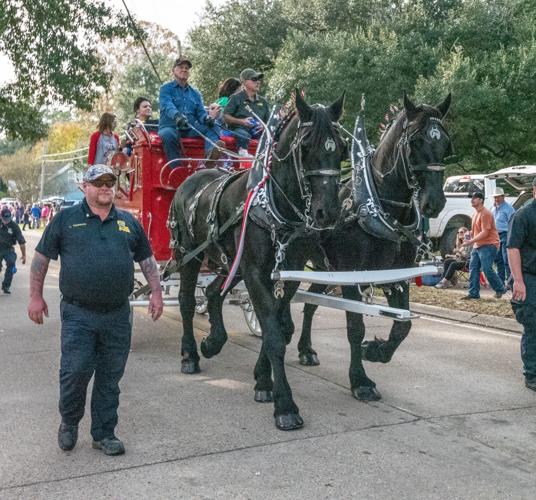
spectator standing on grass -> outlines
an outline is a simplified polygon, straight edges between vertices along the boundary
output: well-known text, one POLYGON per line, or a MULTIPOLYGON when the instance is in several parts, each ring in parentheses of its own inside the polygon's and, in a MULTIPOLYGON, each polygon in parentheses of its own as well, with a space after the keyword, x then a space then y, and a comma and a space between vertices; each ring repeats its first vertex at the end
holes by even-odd
POLYGON ((496 187, 492 195, 494 198, 494 205, 491 209, 491 213, 493 214, 500 241, 500 246, 495 261, 498 274, 503 283, 508 283, 510 276, 510 270, 508 262, 507 247, 508 226, 515 210, 511 204, 505 201, 505 194, 503 189, 499 187, 496 187))
POLYGON ((521 355, 526 387, 536 392, 536 177, 532 183, 533 200, 513 215, 509 231, 507 243, 509 264, 513 280, 512 293, 512 308, 517 320, 524 328, 521 340, 521 355))
POLYGON ((456 272, 462 270, 467 266, 472 248, 469 246, 464 246, 463 244, 467 235, 469 235, 469 230, 465 227, 460 227, 457 232, 456 239, 456 243, 452 254, 445 255, 443 275, 441 281, 434 286, 439 289, 449 288, 456 284, 456 272))
POLYGON ((488 209, 484 207, 484 195, 480 192, 476 192, 471 195, 471 204, 475 211, 472 220, 472 237, 464 241, 463 246, 474 245, 470 255, 469 272, 469 287, 468 294, 461 300, 480 299, 480 272, 483 271, 488 282, 495 292, 495 298, 501 298, 506 292, 504 284, 492 267, 499 247, 499 238, 495 223, 494 217, 488 209))

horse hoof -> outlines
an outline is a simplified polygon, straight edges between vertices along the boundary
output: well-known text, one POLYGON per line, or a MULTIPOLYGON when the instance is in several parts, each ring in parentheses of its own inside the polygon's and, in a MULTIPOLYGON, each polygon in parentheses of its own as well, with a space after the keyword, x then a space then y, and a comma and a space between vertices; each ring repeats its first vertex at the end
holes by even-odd
POLYGON ((257 402, 262 403, 269 403, 273 402, 273 395, 272 391, 264 390, 255 390, 254 400, 257 402))
POLYGON ((216 342, 208 338, 204 338, 201 343, 200 349, 204 357, 208 359, 220 353, 221 349, 222 349, 225 342, 222 343, 216 342))
POLYGON ((195 374, 200 373, 201 369, 200 371, 199 362, 196 360, 190 359, 186 359, 181 361, 181 372, 184 374, 195 374))
POLYGON ((316 353, 300 353, 299 356, 299 362, 301 365, 308 366, 318 366, 320 363, 319 359, 316 353))
POLYGON ((281 430, 287 431, 299 429, 303 426, 304 422, 300 415, 296 413, 289 414, 281 415, 275 417, 275 424, 278 429, 281 430))
POLYGON ((370 386, 359 386, 356 388, 352 389, 352 393, 355 398, 361 401, 377 401, 381 399, 381 395, 378 390, 374 387, 370 386))

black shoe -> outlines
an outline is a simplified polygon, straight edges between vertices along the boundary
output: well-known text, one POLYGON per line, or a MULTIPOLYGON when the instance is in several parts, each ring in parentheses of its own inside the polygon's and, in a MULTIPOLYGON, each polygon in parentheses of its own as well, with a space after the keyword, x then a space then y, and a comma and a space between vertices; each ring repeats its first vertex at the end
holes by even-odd
POLYGON ((10 289, 9 287, 2 286, 2 291, 6 294, 11 294, 10 289))
POLYGON ((499 299, 502 298, 503 295, 506 294, 506 290, 501 291, 495 292, 495 298, 499 299))
POLYGON ((78 436, 78 426, 74 425, 69 425, 62 422, 60 425, 58 432, 58 444, 60 448, 64 451, 69 451, 73 449, 76 444, 78 436))
POLYGON ((125 449, 124 445, 122 441, 115 437, 105 438, 99 441, 93 441, 92 446, 95 449, 103 450, 104 454, 112 456, 117 455, 121 455, 125 453, 125 449))
POLYGON ((536 391, 536 378, 532 378, 534 379, 525 379, 525 386, 529 389, 535 391, 536 391))
POLYGON ((466 295, 460 298, 462 299, 459 300, 478 300, 479 298, 480 297, 476 297, 471 295, 466 295))

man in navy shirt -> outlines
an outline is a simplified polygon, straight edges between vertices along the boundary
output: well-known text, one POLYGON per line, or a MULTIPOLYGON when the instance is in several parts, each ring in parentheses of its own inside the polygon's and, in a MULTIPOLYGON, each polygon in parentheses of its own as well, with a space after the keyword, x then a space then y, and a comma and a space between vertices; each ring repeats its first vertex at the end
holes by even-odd
POLYGON ((60 308, 62 326, 61 331, 60 392, 59 408, 62 419, 58 432, 58 446, 65 451, 73 450, 78 436, 78 425, 84 414, 87 387, 94 374, 94 381, 91 399, 91 431, 94 447, 109 455, 119 455, 125 452, 124 445, 114 434, 118 419, 119 382, 123 375, 130 348, 131 333, 129 296, 133 290, 134 270, 133 261, 139 262, 140 267, 151 289, 149 311, 154 321, 162 314, 163 306, 158 267, 143 229, 137 220, 129 213, 115 208, 113 204, 115 192, 116 178, 111 168, 104 165, 93 165, 84 174, 83 188, 85 197, 82 203, 59 212, 47 226, 36 249, 31 266, 29 316, 36 324, 43 324, 43 315, 48 316, 48 307, 43 297, 43 287, 50 259, 61 257, 59 286, 62 297, 60 308))
POLYGON ((220 156, 220 148, 224 146, 224 141, 220 141, 217 133, 214 128, 215 118, 218 110, 214 111, 214 116, 209 115, 205 109, 202 97, 199 91, 188 83, 192 64, 188 58, 182 56, 175 61, 172 70, 174 80, 162 85, 160 89, 159 101, 160 107, 159 134, 162 139, 164 150, 171 168, 179 166, 176 160, 180 157, 179 138, 192 137, 199 137, 200 133, 210 140, 205 139, 205 152, 208 159, 215 160, 220 156))
POLYGON ((26 261, 26 251, 25 240, 19 227, 12 219, 11 210, 7 207, 3 207, 0 212, 0 271, 3 260, 6 264, 5 275, 1 285, 2 289, 5 294, 9 294, 16 262, 16 255, 14 247, 17 242, 21 250, 21 261, 24 265, 26 261))
POLYGON ((516 212, 512 218, 507 242, 509 263, 513 280, 512 295, 512 308, 517 320, 524 328, 521 340, 521 355, 526 387, 536 392, 536 177, 533 181, 533 198, 531 202, 525 205, 516 212))

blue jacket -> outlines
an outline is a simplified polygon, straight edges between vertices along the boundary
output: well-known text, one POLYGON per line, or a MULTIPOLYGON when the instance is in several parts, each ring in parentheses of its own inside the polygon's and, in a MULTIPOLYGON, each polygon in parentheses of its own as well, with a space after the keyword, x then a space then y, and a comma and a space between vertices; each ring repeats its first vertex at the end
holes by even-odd
POLYGON ((207 113, 204 107, 202 96, 198 90, 188 84, 183 88, 175 81, 171 81, 161 86, 159 95, 160 113, 159 128, 171 127, 176 128, 176 118, 182 114, 187 118, 188 122, 196 126, 204 124, 207 116, 207 113))

